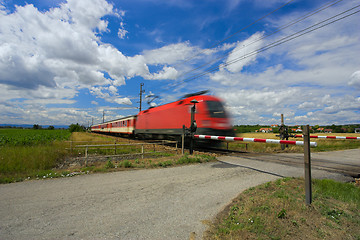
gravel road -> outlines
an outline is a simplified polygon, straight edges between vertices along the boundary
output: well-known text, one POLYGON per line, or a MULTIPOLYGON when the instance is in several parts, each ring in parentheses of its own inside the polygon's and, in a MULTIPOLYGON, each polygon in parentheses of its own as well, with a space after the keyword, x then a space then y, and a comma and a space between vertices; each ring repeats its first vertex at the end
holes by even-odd
MULTIPOLYGON (((195 232, 196 239, 200 239, 206 227, 203 220, 210 220, 241 192, 250 187, 285 176, 303 176, 303 168, 272 163, 257 162, 253 160, 246 166, 246 162, 240 162, 234 158, 225 158, 220 162, 216 162, 171 168, 127 171, 103 174, 96 174, 57 179, 41 180, 36 180, 4 185, 0 185, 0 239, 189 239, 191 233, 195 232)), ((312 173, 319 176, 331 176, 331 178, 342 178, 340 175, 317 170, 312 173)))

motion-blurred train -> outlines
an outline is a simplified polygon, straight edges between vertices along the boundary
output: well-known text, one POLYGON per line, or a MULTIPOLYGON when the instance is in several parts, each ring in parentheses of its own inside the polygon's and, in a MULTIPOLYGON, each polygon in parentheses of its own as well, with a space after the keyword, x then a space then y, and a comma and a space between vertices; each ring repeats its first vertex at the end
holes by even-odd
POLYGON ((186 128, 190 128, 191 122, 191 109, 194 104, 190 102, 195 99, 198 103, 196 104, 195 119, 197 126, 195 134, 225 136, 234 136, 234 132, 230 118, 225 110, 222 102, 219 98, 209 95, 203 95, 199 93, 185 95, 182 99, 174 102, 140 111, 137 115, 130 116, 114 120, 91 126, 91 131, 93 132, 132 137, 143 139, 168 139, 179 140, 183 132, 183 124, 186 128))

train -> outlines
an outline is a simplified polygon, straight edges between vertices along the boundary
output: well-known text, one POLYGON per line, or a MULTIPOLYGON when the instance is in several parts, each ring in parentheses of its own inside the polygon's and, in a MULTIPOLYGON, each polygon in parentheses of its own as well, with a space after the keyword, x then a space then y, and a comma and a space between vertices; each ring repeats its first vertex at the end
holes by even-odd
POLYGON ((183 126, 188 129, 191 127, 191 109, 194 105, 192 101, 197 100, 196 109, 194 115, 197 127, 194 134, 205 135, 230 136, 235 136, 231 120, 227 112, 224 107, 223 102, 220 98, 210 95, 205 95, 200 92, 199 93, 189 94, 185 96, 177 101, 155 107, 150 107, 149 109, 141 111, 136 115, 129 116, 91 126, 91 132, 116 135, 142 139, 159 139, 180 140, 183 133, 183 126))

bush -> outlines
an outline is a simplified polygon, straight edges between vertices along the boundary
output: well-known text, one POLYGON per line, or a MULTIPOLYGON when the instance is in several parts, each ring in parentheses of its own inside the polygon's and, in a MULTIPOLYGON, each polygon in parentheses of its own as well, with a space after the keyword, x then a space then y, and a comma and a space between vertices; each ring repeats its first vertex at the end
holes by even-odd
POLYGON ((120 166, 118 167, 131 168, 133 167, 131 162, 127 160, 124 161, 118 165, 120 166))
POLYGON ((115 166, 110 159, 109 159, 105 166, 106 169, 115 168, 115 166))

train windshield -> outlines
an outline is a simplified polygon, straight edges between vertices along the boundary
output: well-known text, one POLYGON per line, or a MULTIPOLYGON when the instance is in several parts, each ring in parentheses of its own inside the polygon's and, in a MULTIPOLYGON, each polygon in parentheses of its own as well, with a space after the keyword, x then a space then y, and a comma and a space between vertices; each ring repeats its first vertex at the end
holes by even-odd
POLYGON ((217 101, 205 101, 209 112, 211 117, 216 118, 226 118, 225 110, 221 102, 217 101))

